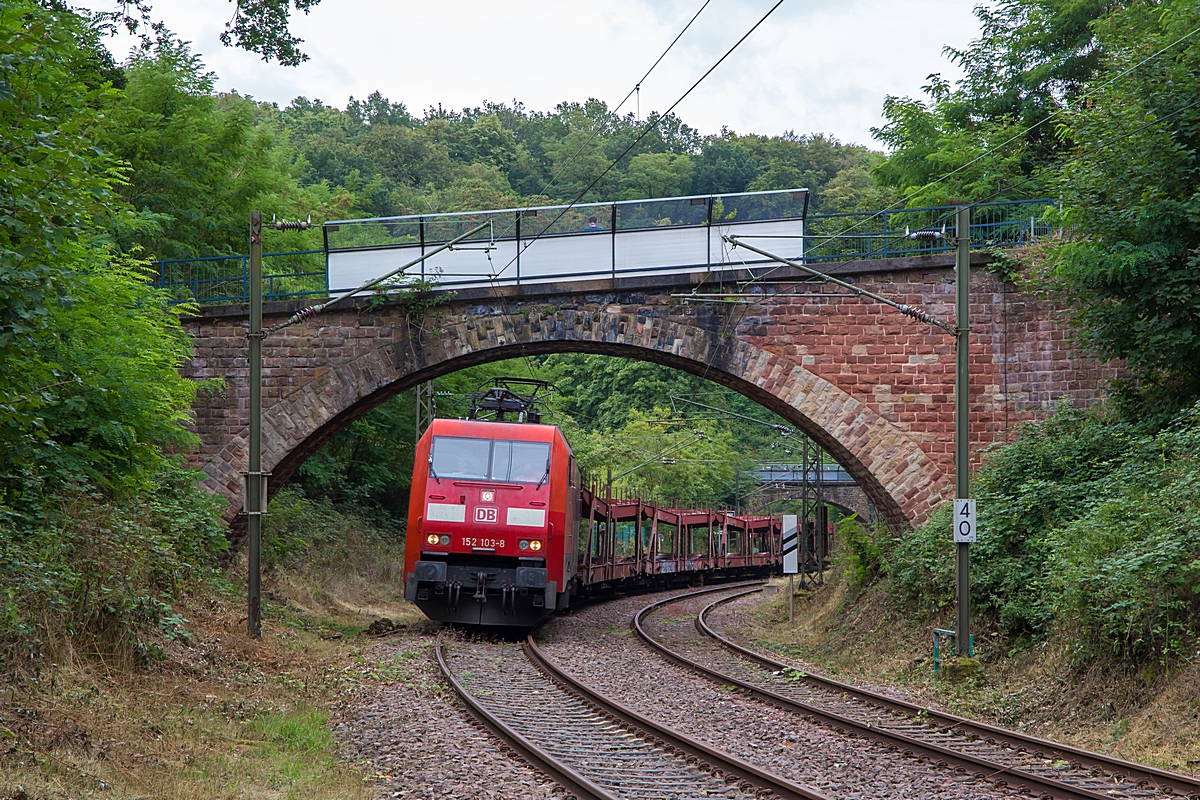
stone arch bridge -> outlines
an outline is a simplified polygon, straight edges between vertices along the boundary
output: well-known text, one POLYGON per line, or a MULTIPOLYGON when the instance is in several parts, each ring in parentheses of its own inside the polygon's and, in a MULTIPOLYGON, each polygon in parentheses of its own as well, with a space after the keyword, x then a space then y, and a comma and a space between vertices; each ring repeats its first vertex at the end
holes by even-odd
MULTIPOLYGON (((588 282, 472 288, 445 294, 438 305, 417 310, 398 299, 348 301, 342 309, 311 318, 268 338, 264 348, 264 469, 272 472, 272 493, 341 428, 381 402, 417 384, 469 366, 520 356, 567 352, 594 353, 653 361, 709 378, 764 405, 807 434, 850 472, 895 533, 920 522, 953 491, 953 416, 954 344, 950 334, 910 319, 879 303, 803 281, 799 274, 780 267, 757 304, 685 302, 681 294, 721 291, 720 280, 747 279, 745 273, 700 273, 606 279, 588 282)), ((1062 312, 977 267, 971 286, 971 441, 973 457, 1020 422, 1063 400, 1083 405, 1097 401, 1113 369, 1084 356, 1071 342, 1062 312)), ((194 411, 206 487, 228 498, 226 517, 236 531, 247 452, 247 308, 243 305, 205 306, 185 322, 195 337, 194 358, 184 369, 191 378, 223 378, 225 392, 198 396, 194 411)), ((823 270, 898 301, 923 307, 946 321, 954 317, 953 255, 824 264, 823 270)), ((303 304, 284 301, 265 305, 264 327, 286 318, 303 304)), ((984 266, 986 256, 974 254, 976 267, 984 266)))

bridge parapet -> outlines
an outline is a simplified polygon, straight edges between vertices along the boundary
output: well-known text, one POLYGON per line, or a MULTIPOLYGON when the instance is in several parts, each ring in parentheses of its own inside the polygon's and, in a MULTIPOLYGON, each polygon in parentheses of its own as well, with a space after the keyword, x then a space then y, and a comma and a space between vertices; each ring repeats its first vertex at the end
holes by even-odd
MULTIPOLYGON (((747 251, 730 250, 720 237, 731 233, 808 264, 924 257, 953 251, 954 206, 818 215, 807 214, 808 191, 797 190, 628 201, 572 206, 551 206, 326 222, 324 249, 264 254, 264 294, 267 301, 322 296, 347 290, 399 266, 487 220, 490 229, 464 246, 421 263, 409 275, 448 289, 631 278, 663 279, 664 275, 760 267, 767 263, 747 251), (949 239, 904 239, 905 230, 939 230, 945 225, 949 239), (597 230, 584 232, 590 216, 597 217, 597 230)), ((246 255, 158 261, 155 285, 168 290, 177 302, 232 303, 248 302, 246 255)), ((1053 234, 1044 216, 1051 200, 987 203, 973 208, 972 245, 975 249, 1021 246, 1053 234)))

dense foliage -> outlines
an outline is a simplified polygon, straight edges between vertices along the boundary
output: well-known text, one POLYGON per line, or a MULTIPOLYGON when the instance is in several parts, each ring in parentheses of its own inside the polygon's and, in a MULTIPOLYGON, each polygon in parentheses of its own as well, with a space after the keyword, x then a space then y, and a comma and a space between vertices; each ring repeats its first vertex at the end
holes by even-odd
POLYGON ((1200 242, 1200 34, 1200 7, 1178 2, 1157 9, 1137 3, 1093 26, 1108 55, 1086 102, 1063 116, 1062 129, 1077 144, 1056 176, 1055 188, 1063 197, 1063 223, 1078 234, 1049 256, 1056 276, 1080 310, 1079 318, 1087 340, 1102 356, 1127 359, 1132 378, 1119 386, 1118 399, 1127 417, 1141 420, 1153 430, 1200 396, 1200 242))
MULTIPOLYGON (((1185 656, 1195 651, 1200 594, 1200 411, 1199 407, 1183 412, 1172 425, 1155 435, 1143 433, 1101 411, 1081 412, 1064 408, 1045 424, 1027 426, 1013 443, 997 450, 982 468, 974 495, 979 499, 980 539, 972 549, 972 604, 1009 645, 1041 639, 1054 632, 1076 639, 1082 654, 1134 663, 1185 656)), ((913 534, 860 556, 854 566, 861 581, 886 575, 888 591, 901 607, 935 613, 954 604, 954 560, 949 509, 942 509, 913 534)))
POLYGON ((162 295, 149 287, 142 267, 114 245, 112 232, 137 231, 143 220, 119 198, 120 162, 98 146, 108 121, 102 110, 119 98, 108 82, 108 66, 92 22, 78 15, 27 1, 0 5, 0 124, 5 144, 0 161, 6 191, 0 195, 0 604, 0 659, 60 646, 60 634, 90 639, 94 647, 129 656, 148 654, 141 633, 159 626, 171 636, 180 621, 171 604, 186 582, 209 570, 224 544, 210 501, 196 490, 194 473, 181 468, 169 452, 190 446, 194 438, 183 426, 196 387, 176 370, 191 346, 162 295))
POLYGON ((1154 430, 1200 397, 1200 368, 1194 354, 1200 341, 1200 233, 1198 226, 1200 119, 1200 11, 1193 2, 1117 3, 1068 0, 1006 0, 977 12, 984 24, 981 38, 963 50, 950 50, 967 75, 955 88, 934 75, 926 89, 928 101, 890 97, 884 107, 886 122, 876 134, 893 152, 874 174, 895 195, 911 205, 1049 196, 1061 202, 1051 221, 1064 228, 1065 240, 1039 254, 1049 283, 1076 309, 1082 337, 1101 357, 1126 359, 1131 375, 1115 388, 1124 416, 1154 430))
POLYGON ((613 113, 601 100, 560 104, 553 113, 529 111, 520 105, 490 104, 460 111, 431 108, 419 119, 375 92, 365 101, 351 100, 344 111, 300 97, 275 115, 305 163, 301 183, 351 193, 374 215, 425 213, 583 200, 588 201, 806 187, 814 190, 814 209, 846 210, 866 200, 873 189, 867 170, 881 158, 862 146, 843 144, 821 135, 768 137, 723 132, 706 138, 675 116, 666 117, 601 179, 612 160, 625 151, 647 123, 613 113))

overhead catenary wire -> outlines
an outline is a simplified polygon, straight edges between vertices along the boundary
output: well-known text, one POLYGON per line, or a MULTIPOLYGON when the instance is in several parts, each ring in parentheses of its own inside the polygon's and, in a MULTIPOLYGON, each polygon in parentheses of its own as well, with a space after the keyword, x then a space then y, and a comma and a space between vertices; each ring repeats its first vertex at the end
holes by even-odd
POLYGON ((558 214, 537 234, 527 242, 523 242, 523 246, 518 252, 495 276, 498 277, 506 272, 516 261, 520 255, 544 235, 570 210, 580 203, 583 197, 617 166, 622 159, 665 119, 711 74, 735 51, 783 4, 784 0, 778 0, 775 4, 677 99, 666 111, 653 117, 634 140, 568 204, 562 207, 558 214))
MULTIPOLYGON (((1200 104, 1200 96, 1191 102, 1173 111, 1156 117, 1132 130, 1116 135, 1101 143, 1077 153, 1070 157, 1055 163, 1054 167, 1061 167, 1106 149, 1119 142, 1182 113, 1200 104)), ((1003 193, 1009 192, 1033 180, 1037 175, 1030 175, 1020 181, 998 190, 991 195, 967 205, 974 206, 983 204, 1003 193)))
MULTIPOLYGON (((642 84, 673 48, 712 0, 706 0, 658 58, 638 81, 635 85, 611 112, 615 115, 636 92, 639 98, 639 112, 638 116, 640 119, 640 89, 642 84)), ((559 168, 547 184, 542 187, 538 194, 544 195, 549 188, 554 185, 565 170, 597 136, 594 127, 587 139, 559 168)))
POLYGON ((730 416, 753 422, 770 427, 785 436, 794 434, 795 430, 787 426, 758 419, 732 411, 708 405, 679 396, 672 395, 670 398, 673 404, 676 400, 730 416))
MULTIPOLYGON (((1017 133, 1008 139, 982 153, 975 158, 940 177, 936 180, 911 193, 897 202, 903 202, 913 197, 931 186, 936 185, 963 170, 971 166, 992 153, 1027 135, 1042 125, 1066 111, 1067 106, 1060 106, 1039 121, 1017 133)), ((1169 44, 1137 63, 1115 75, 1107 81, 1089 90, 1094 93, 1106 88, 1125 76, 1200 32, 1199 26, 1178 39, 1169 44)))
MULTIPOLYGON (((1068 110, 1066 106, 1060 106, 1043 118, 1004 141, 984 151, 970 161, 922 185, 885 207, 858 221, 841 233, 820 237, 809 237, 808 241, 839 238, 890 211, 901 208, 908 201, 1014 142, 1068 110)), ((1152 61, 1199 33, 1200 27, 1197 27, 1138 62, 1123 70, 1097 86, 1090 89, 1091 94, 1100 91, 1152 61)), ((1035 178, 1036 172, 1017 183, 995 192, 986 199, 975 201, 969 205, 976 205, 986 202, 1029 182, 1035 178)), ((759 282, 781 268, 776 267, 746 283, 748 285, 759 282)), ((1053 164, 1059 166, 1076 159, 1072 158, 1053 164)))
POLYGON ((952 325, 941 321, 919 308, 894 301, 883 296, 821 272, 797 261, 780 256, 744 243, 736 236, 726 236, 732 243, 763 256, 811 274, 823 280, 849 290, 855 294, 866 297, 891 307, 905 315, 922 322, 936 326, 952 333, 956 330, 952 325))
MULTIPOLYGON (((1108 148, 1145 130, 1184 112, 1189 109, 1200 105, 1200 96, 1190 103, 1155 118, 1135 128, 1131 131, 1125 131, 1107 139, 1103 142, 1081 151, 1074 155, 1054 163, 1052 167, 1062 167, 1108 148)), ((1038 174, 1034 173, 1022 179, 997 190, 985 197, 963 204, 969 207, 983 205, 1005 194, 1025 185, 1029 182, 1038 178, 1038 174)), ((842 239, 846 234, 831 234, 826 236, 802 236, 809 241, 819 241, 825 239, 842 239)), ((769 273, 778 270, 778 265, 766 274, 753 279, 741 285, 743 289, 749 285, 762 282, 762 278, 766 278, 769 273)), ((896 237, 905 237, 907 234, 861 234, 865 237, 875 237, 875 239, 882 239, 889 236, 896 237)), ((785 239, 785 236, 749 236, 753 239, 785 239)), ((737 241, 735 246, 745 247, 761 254, 763 252, 737 241)), ((807 271, 823 276, 824 272, 818 272, 810 267, 807 271)), ((731 236, 727 239, 738 239, 738 236, 731 236)), ((841 283, 833 279, 829 280, 835 283, 841 283)), ((881 211, 871 217, 877 216, 881 211)), ((676 296, 687 296, 685 295, 672 295, 676 296)), ((791 265, 800 266, 795 264, 791 265)))

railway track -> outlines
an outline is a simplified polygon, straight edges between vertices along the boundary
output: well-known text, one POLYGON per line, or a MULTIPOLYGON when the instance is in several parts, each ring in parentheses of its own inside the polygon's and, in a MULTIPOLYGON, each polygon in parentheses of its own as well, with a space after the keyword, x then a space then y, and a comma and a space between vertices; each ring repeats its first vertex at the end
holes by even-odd
POLYGON ((477 719, 522 756, 582 800, 658 800, 711 797, 745 800, 775 797, 785 800, 827 800, 824 796, 651 721, 570 677, 542 653, 531 634, 521 646, 510 642, 457 641, 448 646, 440 635, 434 651, 443 675, 477 719))
POLYGON ((800 670, 735 643, 714 628, 707 618, 713 609, 758 591, 758 587, 719 598, 694 615, 693 625, 659 625, 656 637, 647 628, 652 614, 671 605, 693 600, 720 589, 708 589, 668 598, 645 607, 633 619, 633 630, 644 642, 684 667, 850 736, 866 738, 927 763, 1034 796, 1059 800, 1110 800, 1114 798, 1156 798, 1177 795, 1200 799, 1200 780, 1086 751, 914 705, 800 670))

